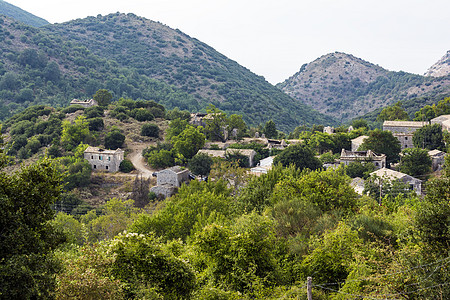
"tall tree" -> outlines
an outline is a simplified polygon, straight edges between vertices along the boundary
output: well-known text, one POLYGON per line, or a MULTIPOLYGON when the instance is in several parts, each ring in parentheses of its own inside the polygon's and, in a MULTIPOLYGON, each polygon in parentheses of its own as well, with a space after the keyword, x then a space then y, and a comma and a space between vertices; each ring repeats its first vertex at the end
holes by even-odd
POLYGON ((427 150, 422 149, 418 148, 408 148, 402 151, 402 156, 400 162, 399 170, 402 172, 415 177, 423 175, 428 173, 431 171, 432 161, 429 155, 427 150))
POLYGON ((264 133, 267 139, 268 138, 272 138, 276 139, 278 137, 278 133, 277 131, 275 122, 272 120, 268 120, 270 121, 267 121, 264 127, 264 133))
POLYGON ((306 169, 314 170, 318 169, 322 166, 319 160, 314 156, 314 152, 308 147, 304 145, 299 144, 295 145, 289 147, 281 152, 280 154, 275 157, 274 162, 275 165, 279 163, 286 167, 292 164, 299 169, 306 169))
POLYGON ((381 112, 377 118, 377 120, 387 121, 404 120, 409 120, 409 117, 407 113, 403 108, 401 104, 401 102, 397 102, 395 105, 384 108, 381 112))
POLYGON ((177 136, 173 138, 173 146, 176 152, 182 155, 183 158, 188 160, 192 158, 198 151, 198 150, 202 148, 205 142, 205 135, 201 131, 202 127, 195 128, 195 127, 188 125, 186 129, 177 136))
POLYGON ((61 177, 56 167, 46 158, 37 163, 21 169, 18 173, 10 174, 1 169, 0 174, 0 187, 1 191, 0 202, 0 299, 43 299, 50 298, 56 284, 54 276, 60 267, 52 255, 53 249, 64 241, 63 237, 55 231, 49 222, 55 216, 51 205, 60 197, 61 189, 61 177))
POLYGON ((413 143, 415 147, 421 148, 425 148, 431 150, 437 149, 440 150, 445 150, 445 145, 443 137, 443 133, 442 128, 440 124, 430 124, 432 125, 427 125, 415 131, 413 137, 413 143))
POLYGON ((386 160, 387 164, 393 163, 398 161, 400 157, 399 154, 401 151, 401 146, 399 141, 393 135, 390 131, 384 131, 376 129, 369 133, 369 137, 365 139, 363 143, 359 148, 359 150, 371 150, 379 154, 386 154, 386 160))
POLYGON ((99 106, 106 106, 110 103, 112 99, 112 94, 107 90, 105 89, 101 89, 97 91, 93 97, 93 99, 97 102, 99 106))

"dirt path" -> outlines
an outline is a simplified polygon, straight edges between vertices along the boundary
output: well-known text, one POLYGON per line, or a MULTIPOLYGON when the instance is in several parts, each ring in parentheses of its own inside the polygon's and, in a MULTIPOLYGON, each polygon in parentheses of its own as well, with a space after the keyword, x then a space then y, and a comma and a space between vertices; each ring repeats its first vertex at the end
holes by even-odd
POLYGON ((142 150, 149 146, 151 144, 145 143, 134 143, 128 147, 132 150, 131 151, 127 156, 127 157, 133 164, 136 169, 142 177, 146 178, 150 178, 153 172, 157 171, 155 170, 154 170, 148 166, 143 156, 142 155, 142 150))

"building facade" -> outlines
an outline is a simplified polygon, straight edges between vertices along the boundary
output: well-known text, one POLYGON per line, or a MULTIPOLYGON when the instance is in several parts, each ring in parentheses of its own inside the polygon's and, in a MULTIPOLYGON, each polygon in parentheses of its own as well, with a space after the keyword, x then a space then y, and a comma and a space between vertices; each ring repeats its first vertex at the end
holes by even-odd
POLYGON ((383 124, 383 131, 391 131, 394 137, 398 139, 401 145, 401 149, 412 148, 414 147, 413 142, 413 138, 414 132, 418 129, 422 128, 423 126, 428 125, 428 122, 406 121, 385 121, 383 124))
POLYGON ((341 154, 339 161, 341 164, 348 165, 352 162, 360 162, 363 164, 367 162, 373 162, 376 169, 385 168, 386 166, 386 154, 377 154, 371 150, 363 151, 351 151, 342 149, 341 154))
POLYGON ((115 172, 119 171, 119 167, 124 158, 124 152, 121 148, 114 150, 107 150, 96 147, 88 147, 84 152, 84 157, 91 165, 93 170, 102 170, 110 172, 115 172))
POLYGON ((70 103, 70 105, 79 105, 86 108, 98 105, 98 103, 93 99, 85 100, 73 99, 70 103))

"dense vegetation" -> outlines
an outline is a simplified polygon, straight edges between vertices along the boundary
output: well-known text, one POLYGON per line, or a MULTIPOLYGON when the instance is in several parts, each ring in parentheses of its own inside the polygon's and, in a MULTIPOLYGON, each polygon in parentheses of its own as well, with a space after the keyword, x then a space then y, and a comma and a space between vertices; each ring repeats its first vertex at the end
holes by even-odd
POLYGON ((336 52, 321 57, 309 64, 303 66, 300 71, 282 83, 276 85, 281 89, 302 103, 310 105, 321 112, 335 117, 340 121, 346 121, 367 114, 372 115, 370 119, 374 121, 383 107, 402 101, 408 113, 413 113, 424 105, 423 100, 441 98, 449 92, 450 76, 438 77, 428 77, 402 72, 392 72, 350 55, 336 52), (377 113, 370 114, 371 110, 377 110, 377 113))
POLYGON ((49 22, 43 19, 25 11, 9 3, 2 0, 0 0, 0 14, 3 15, 7 16, 31 26, 36 27, 40 27, 49 24, 49 22))
POLYGON ((171 109, 176 107, 193 112, 199 111, 209 103, 213 103, 224 111, 243 115, 247 123, 254 125, 273 119, 282 130, 288 130, 299 124, 333 123, 332 119, 319 114, 303 104, 299 104, 260 77, 218 53, 206 45, 178 31, 134 15, 113 14, 106 16, 92 17, 56 25, 49 25, 39 29, 33 28, 4 17, 0 18, 1 24, 2 50, 0 54, 0 118, 4 119, 13 113, 33 104, 49 104, 53 106, 65 106, 74 98, 90 98, 99 89, 108 89, 116 100, 122 97, 136 99, 153 100, 171 109))

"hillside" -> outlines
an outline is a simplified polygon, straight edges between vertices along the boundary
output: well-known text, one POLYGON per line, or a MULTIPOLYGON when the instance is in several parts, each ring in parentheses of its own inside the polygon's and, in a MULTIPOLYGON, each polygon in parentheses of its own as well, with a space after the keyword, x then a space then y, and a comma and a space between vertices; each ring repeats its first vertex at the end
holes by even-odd
POLYGON ((425 76, 429 76, 438 77, 450 75, 450 49, 441 59, 430 67, 425 74, 425 76))
MULTIPOLYGON (((87 18, 44 27, 46 32, 83 45, 93 54, 108 60, 114 60, 120 67, 131 68, 138 74, 167 83, 194 97, 198 101, 202 103, 212 103, 221 109, 229 113, 243 114, 245 121, 255 126, 272 118, 281 129, 287 131, 292 129, 299 124, 309 123, 334 124, 332 119, 319 114, 303 104, 295 101, 269 83, 262 77, 255 74, 219 53, 207 45, 185 34, 178 30, 174 30, 160 23, 151 21, 131 14, 116 14, 87 18)), ((116 94, 121 93, 119 85, 107 86, 116 94)), ((163 103, 169 108, 176 106, 172 103, 163 103)))
POLYGON ((24 23, 31 26, 36 27, 40 27, 49 24, 49 22, 28 12, 23 10, 20 8, 2 0, 0 0, 0 15, 4 15, 12 18, 16 20, 24 23))
MULTIPOLYGON (((321 112, 332 116, 342 122, 368 113, 396 102, 427 95, 443 93, 450 90, 450 77, 433 78, 402 72, 393 72, 348 54, 338 52, 325 55, 308 64, 303 65, 298 73, 276 86, 299 101, 311 106, 321 112)), ((418 106, 417 110, 422 106, 418 106)))

